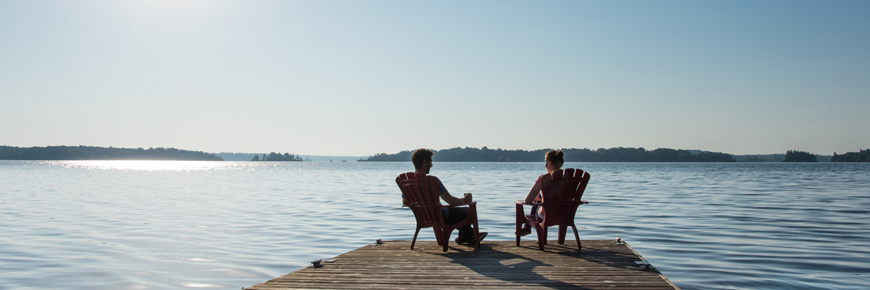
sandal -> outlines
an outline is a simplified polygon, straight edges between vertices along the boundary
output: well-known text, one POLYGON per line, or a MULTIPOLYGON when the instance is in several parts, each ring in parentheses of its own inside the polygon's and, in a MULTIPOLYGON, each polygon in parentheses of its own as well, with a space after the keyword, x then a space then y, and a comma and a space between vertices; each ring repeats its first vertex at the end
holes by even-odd
POLYGON ((518 235, 523 236, 529 235, 531 232, 531 227, 527 226, 528 225, 523 225, 523 226, 519 232, 518 235))
MULTIPOLYGON (((466 244, 470 245, 474 245, 478 244, 478 241, 474 240, 473 236, 471 241, 461 241, 458 237, 454 240, 457 244, 462 245, 466 244)), ((488 234, 488 232, 481 232, 479 233, 480 239, 481 242, 488 234)))
POLYGON ((474 245, 478 244, 483 241, 483 240, 488 234, 488 232, 479 232, 480 240, 474 240, 468 244, 473 245, 474 245))

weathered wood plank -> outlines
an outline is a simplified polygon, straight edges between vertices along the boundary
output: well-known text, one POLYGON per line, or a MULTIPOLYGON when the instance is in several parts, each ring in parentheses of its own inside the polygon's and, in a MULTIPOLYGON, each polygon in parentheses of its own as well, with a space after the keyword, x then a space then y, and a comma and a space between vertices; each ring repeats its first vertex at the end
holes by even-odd
POLYGON ((334 263, 325 263, 323 268, 308 267, 245 289, 415 289, 428 288, 523 289, 679 289, 653 268, 645 269, 636 264, 642 258, 626 244, 618 244, 613 240, 583 240, 583 251, 578 251, 574 242, 568 241, 561 246, 550 240, 544 251, 538 250, 536 241, 524 241, 518 248, 513 241, 500 241, 484 242, 481 248, 452 244, 446 253, 433 241, 418 241, 414 250, 410 250, 410 241, 387 241, 380 245, 371 244, 336 257, 334 263))

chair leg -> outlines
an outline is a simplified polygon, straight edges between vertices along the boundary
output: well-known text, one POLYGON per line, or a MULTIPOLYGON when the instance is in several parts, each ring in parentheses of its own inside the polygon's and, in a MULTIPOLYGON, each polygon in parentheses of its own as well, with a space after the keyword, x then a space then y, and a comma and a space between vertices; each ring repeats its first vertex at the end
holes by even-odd
POLYGON ((548 228, 546 227, 541 226, 542 230, 543 242, 544 245, 547 245, 548 241, 547 242, 548 234, 548 228))
POLYGON ((575 225, 573 223, 571 226, 574 232, 575 238, 577 242, 578 248, 578 250, 582 250, 581 245, 581 243, 579 237, 578 232, 575 225))
POLYGON ((480 238, 478 222, 476 219, 473 223, 473 228, 475 236, 475 241, 478 241, 477 246, 479 249, 480 247, 480 238))
POLYGON ((441 232, 438 228, 434 227, 433 226, 433 230, 435 234, 436 238, 437 245, 441 246, 443 241, 442 239, 441 232))
POLYGON ((447 252, 448 251, 449 239, 452 232, 452 228, 443 228, 441 238, 443 242, 442 248, 443 246, 443 252, 447 252))
POLYGON ((558 244, 564 244, 566 235, 567 225, 559 225, 558 240, 558 244))
POLYGON ((526 220, 524 216, 524 212, 523 208, 521 204, 517 204, 516 207, 516 222, 515 220, 516 228, 516 232, 515 230, 516 238, 516 244, 519 248, 520 244, 520 240, 521 238, 520 234, 521 226, 526 223, 526 220))
POLYGON ((539 224, 535 224, 534 227, 536 231, 538 242, 539 250, 543 251, 544 250, 544 246, 546 243, 546 228, 544 228, 539 224))
POLYGON ((413 250, 414 248, 415 242, 419 232, 421 228, 420 226, 417 226, 415 233, 413 237, 410 249, 413 250))

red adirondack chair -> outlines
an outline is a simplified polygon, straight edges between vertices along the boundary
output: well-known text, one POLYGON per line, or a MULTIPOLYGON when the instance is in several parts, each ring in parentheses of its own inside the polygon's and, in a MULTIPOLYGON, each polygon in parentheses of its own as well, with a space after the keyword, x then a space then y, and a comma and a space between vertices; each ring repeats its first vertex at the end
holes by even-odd
POLYGON ((536 230, 539 249, 543 250, 547 240, 547 227, 559 225, 558 244, 564 244, 567 226, 572 226, 579 250, 581 248, 581 244, 574 220, 578 205, 589 203, 581 199, 591 175, 581 169, 570 169, 556 170, 551 174, 546 174, 541 177, 542 183, 542 201, 527 204, 522 200, 516 200, 516 238, 517 246, 520 246, 520 232, 522 224, 527 224, 536 230), (535 214, 526 215, 523 210, 523 205, 538 205, 544 209, 545 214, 542 221, 538 221, 535 214))
POLYGON ((407 201, 407 206, 409 206, 413 212, 417 222, 416 230, 411 245, 411 249, 413 250, 417 236, 421 228, 433 227, 438 245, 443 246, 443 251, 447 252, 449 239, 453 230, 465 225, 472 224, 476 240, 480 240, 476 210, 476 202, 466 203, 469 209, 468 213, 468 217, 461 221, 451 225, 446 224, 442 218, 441 207, 454 207, 447 205, 442 205, 440 201, 438 180, 435 177, 413 172, 408 172, 399 175, 396 179, 397 184, 401 190, 404 197, 407 201))

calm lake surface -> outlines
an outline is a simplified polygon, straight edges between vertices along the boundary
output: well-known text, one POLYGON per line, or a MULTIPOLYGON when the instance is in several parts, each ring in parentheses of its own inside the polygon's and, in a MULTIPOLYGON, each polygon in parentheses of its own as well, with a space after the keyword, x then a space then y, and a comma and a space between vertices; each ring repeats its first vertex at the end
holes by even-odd
MULTIPOLYGON (((380 239, 389 240, 411 240, 415 225, 411 211, 400 207, 400 193, 393 179, 400 173, 413 170, 412 163, 115 161, 0 161, 0 289, 176 289, 193 288, 236 289, 253 285, 307 266, 311 260, 336 256, 380 239)), ((568 163, 564 166, 587 170, 592 176, 584 198, 592 203, 581 206, 576 218, 582 239, 623 239, 682 289, 867 289, 870 279, 870 164, 811 163, 568 163)), ((537 176, 546 172, 542 163, 439 163, 431 169, 452 193, 472 192, 477 199, 481 229, 490 233, 488 240, 513 240, 514 200, 523 198, 537 176)), ((431 231, 421 231, 420 240, 435 240, 431 231)), ((535 240, 534 234, 523 239, 535 240)))

